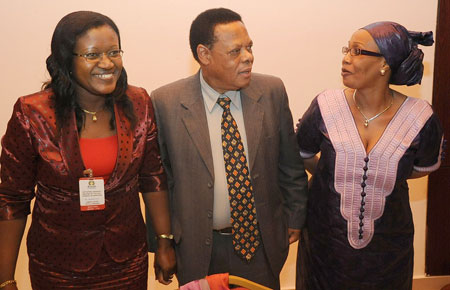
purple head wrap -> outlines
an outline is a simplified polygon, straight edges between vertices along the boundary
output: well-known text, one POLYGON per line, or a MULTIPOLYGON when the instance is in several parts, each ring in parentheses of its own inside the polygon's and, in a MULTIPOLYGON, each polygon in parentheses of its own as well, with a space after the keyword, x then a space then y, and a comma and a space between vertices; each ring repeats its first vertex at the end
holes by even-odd
POLYGON ((375 41, 381 53, 390 67, 391 73, 390 83, 397 85, 406 85, 410 86, 416 84, 420 84, 423 74, 423 54, 422 50, 418 48, 418 44, 430 46, 434 43, 432 31, 426 32, 417 32, 409 31, 404 27, 398 23, 384 21, 386 22, 376 22, 361 28, 368 31, 375 41))

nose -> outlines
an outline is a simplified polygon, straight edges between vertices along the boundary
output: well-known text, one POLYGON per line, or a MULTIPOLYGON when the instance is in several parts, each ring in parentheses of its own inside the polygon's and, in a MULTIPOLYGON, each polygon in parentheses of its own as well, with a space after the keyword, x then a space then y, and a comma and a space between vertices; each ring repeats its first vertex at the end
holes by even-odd
POLYGON ((97 65, 102 68, 110 68, 114 66, 115 65, 113 61, 108 57, 107 53, 103 53, 97 65))
POLYGON ((350 53, 348 52, 345 54, 344 55, 342 61, 343 64, 347 64, 351 63, 351 58, 352 60, 350 53))
POLYGON ((254 59, 254 57, 251 49, 245 48, 242 53, 243 53, 242 60, 244 62, 253 63, 254 59))

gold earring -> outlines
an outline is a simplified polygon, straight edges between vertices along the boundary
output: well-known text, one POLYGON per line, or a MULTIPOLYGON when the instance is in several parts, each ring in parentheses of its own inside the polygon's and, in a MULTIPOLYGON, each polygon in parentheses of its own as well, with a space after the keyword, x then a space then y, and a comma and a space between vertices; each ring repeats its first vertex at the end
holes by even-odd
POLYGON ((386 71, 384 70, 386 69, 381 69, 380 72, 382 76, 384 76, 386 71))

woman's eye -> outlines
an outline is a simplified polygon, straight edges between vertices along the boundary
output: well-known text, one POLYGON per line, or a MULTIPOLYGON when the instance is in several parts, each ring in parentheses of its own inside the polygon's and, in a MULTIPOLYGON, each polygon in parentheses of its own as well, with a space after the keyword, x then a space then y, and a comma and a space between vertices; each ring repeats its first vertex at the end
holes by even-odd
POLYGON ((120 55, 121 51, 119 50, 115 50, 108 52, 108 56, 112 57, 116 57, 120 55))
POLYGON ((86 58, 91 59, 95 59, 99 58, 100 54, 98 53, 86 53, 85 56, 86 58))

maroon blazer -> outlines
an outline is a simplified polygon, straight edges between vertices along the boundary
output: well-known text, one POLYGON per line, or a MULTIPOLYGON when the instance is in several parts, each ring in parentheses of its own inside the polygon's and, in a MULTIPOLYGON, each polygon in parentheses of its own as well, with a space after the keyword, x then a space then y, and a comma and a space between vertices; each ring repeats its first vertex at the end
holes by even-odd
POLYGON ((161 164, 157 141, 157 133, 152 104, 146 91, 141 88, 129 86, 127 93, 133 105, 137 120, 136 128, 131 131, 130 124, 120 109, 115 107, 116 125, 119 149, 115 168, 105 186, 106 210, 84 212, 80 211, 79 192, 78 182, 85 169, 80 152, 78 132, 74 112, 64 128, 57 132, 53 105, 51 101, 52 91, 47 90, 19 98, 14 107, 13 114, 2 142, 0 198, 0 220, 22 218, 30 214, 30 201, 36 196, 32 221, 27 240, 28 254, 38 260, 62 269, 81 272, 90 270, 95 265, 103 246, 114 261, 121 262, 133 257, 146 243, 145 228, 141 213, 138 191, 148 192, 166 189, 166 178, 161 164))

